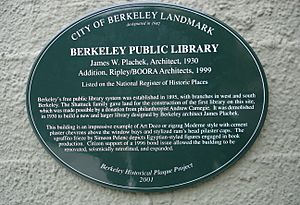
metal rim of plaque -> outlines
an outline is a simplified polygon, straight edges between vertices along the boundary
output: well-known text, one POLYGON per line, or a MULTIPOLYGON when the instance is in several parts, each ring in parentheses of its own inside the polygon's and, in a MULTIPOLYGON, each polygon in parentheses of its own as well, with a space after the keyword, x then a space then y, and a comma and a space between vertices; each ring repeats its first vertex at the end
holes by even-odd
POLYGON ((39 140, 54 158, 73 171, 83 177, 110 187, 134 191, 161 191, 176 188, 206 179, 219 173, 234 163, 247 151, 257 138, 265 120, 268 102, 268 93, 266 77, 257 56, 245 40, 231 28, 213 17, 181 6, 159 3, 132 3, 107 8, 89 15, 73 23, 58 34, 42 51, 33 66, 27 88, 27 109, 32 126, 39 140))

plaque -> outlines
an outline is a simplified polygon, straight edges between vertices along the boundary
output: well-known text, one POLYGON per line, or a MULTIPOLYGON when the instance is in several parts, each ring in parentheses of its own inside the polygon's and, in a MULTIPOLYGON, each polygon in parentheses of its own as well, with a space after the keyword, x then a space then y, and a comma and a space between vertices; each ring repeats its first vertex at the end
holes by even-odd
POLYGON ((157 191, 180 187, 215 176, 238 160, 251 146, 259 134, 266 116, 268 97, 266 78, 258 58, 243 38, 228 26, 213 17, 184 7, 158 3, 136 3, 111 7, 89 15, 75 22, 62 31, 43 49, 33 66, 27 89, 27 108, 30 120, 38 138, 51 155, 65 166, 83 177, 110 187, 136 191, 157 191))

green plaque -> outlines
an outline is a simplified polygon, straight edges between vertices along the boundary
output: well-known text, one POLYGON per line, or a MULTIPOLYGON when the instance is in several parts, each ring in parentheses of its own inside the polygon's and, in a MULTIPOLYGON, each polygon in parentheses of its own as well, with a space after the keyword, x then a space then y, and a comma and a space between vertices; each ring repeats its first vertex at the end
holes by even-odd
POLYGON ((232 29, 220 21, 205 14, 179 6, 157 3, 138 3, 117 6, 105 9, 82 18, 62 31, 49 43, 36 60, 30 76, 27 91, 27 107, 32 126, 41 142, 54 158, 78 174, 93 181, 116 188, 139 191, 156 191, 174 188, 202 180, 219 173, 232 164, 246 152, 258 136, 266 116, 268 97, 266 78, 258 59, 248 44, 232 29))

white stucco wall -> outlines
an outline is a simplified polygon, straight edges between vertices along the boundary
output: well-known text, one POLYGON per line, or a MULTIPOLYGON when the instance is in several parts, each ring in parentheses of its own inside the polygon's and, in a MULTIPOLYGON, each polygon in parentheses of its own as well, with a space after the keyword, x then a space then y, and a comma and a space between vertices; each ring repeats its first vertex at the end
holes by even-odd
POLYGON ((240 33, 250 44, 257 54, 264 68, 268 80, 270 97, 268 115, 262 131, 257 140, 248 152, 235 164, 219 175, 205 182, 197 183, 191 186, 172 191, 161 193, 130 193, 103 187, 97 184, 84 180, 63 167, 50 156, 37 139, 30 125, 27 115, 25 101, 26 86, 30 71, 35 59, 46 44, 64 27, 78 19, 92 12, 120 2, 113 0, 106 1, 94 0, 57 0, 45 1, 27 0, 21 1, 12 0, 0 2, 0 66, 0 92, 1 96, 0 117, 0 204, 6 205, 13 204, 87 204, 118 205, 123 204, 138 205, 227 204, 249 204, 296 205, 300 203, 300 104, 300 0, 294 0, 281 1, 277 0, 228 0, 178 0, 160 1, 186 6, 213 16, 224 22, 240 33))

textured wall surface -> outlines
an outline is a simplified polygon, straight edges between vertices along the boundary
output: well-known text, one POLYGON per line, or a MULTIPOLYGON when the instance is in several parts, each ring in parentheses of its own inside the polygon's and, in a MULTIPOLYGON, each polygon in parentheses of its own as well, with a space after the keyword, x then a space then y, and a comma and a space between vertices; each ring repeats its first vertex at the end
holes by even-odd
POLYGON ((229 204, 266 204, 279 205, 286 204, 293 205, 300 204, 300 102, 300 0, 235 0, 231 1, 223 0, 177 0, 161 1, 186 6, 211 15, 223 21, 241 34, 250 44, 258 55, 266 73, 269 85, 270 98, 268 115, 262 131, 258 139, 244 157, 224 172, 210 180, 177 190, 163 193, 130 193, 106 188, 83 179, 63 167, 50 156, 42 146, 34 134, 27 117, 25 102, 26 86, 30 71, 35 59, 46 44, 63 28, 86 14, 119 2, 112 0, 107 1, 93 0, 75 0, 71 1, 61 0, 42 1, 30 0, 19 1, 13 0, 0 2, 0 60, 1 64, 0 87, 1 98, 0 117, 0 204, 87 204, 116 205, 125 204, 136 205, 229 204))

